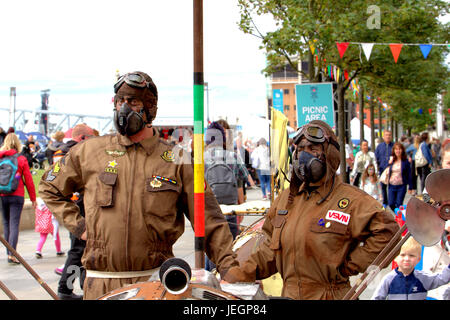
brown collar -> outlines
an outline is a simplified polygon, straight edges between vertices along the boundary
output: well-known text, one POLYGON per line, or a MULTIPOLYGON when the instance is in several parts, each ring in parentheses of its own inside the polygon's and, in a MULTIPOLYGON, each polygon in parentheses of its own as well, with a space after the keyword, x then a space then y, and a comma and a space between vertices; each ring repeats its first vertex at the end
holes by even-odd
POLYGON ((153 127, 153 129, 154 135, 151 137, 143 140, 137 143, 135 143, 132 141, 126 136, 119 134, 116 135, 118 139, 118 143, 126 147, 130 146, 134 144, 141 145, 148 155, 152 154, 159 140, 159 136, 155 130, 153 127))
MULTIPOLYGON (((331 188, 336 189, 337 185, 339 182, 339 180, 335 174, 334 179, 334 185, 333 183, 333 179, 324 184, 319 185, 317 189, 314 189, 311 193, 317 192, 321 199, 322 199, 328 196, 329 196, 330 190, 331 188)), ((304 192, 308 192, 308 190, 305 183, 304 183, 300 186, 298 194, 302 194, 304 192)))

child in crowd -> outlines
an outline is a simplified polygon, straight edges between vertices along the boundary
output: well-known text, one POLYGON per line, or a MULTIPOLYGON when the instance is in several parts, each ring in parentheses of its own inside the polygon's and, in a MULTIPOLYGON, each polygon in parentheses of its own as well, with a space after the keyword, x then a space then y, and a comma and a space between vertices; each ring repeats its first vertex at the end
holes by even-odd
POLYGON ((61 245, 59 233, 59 225, 57 221, 44 202, 40 199, 38 199, 38 204, 35 211, 35 231, 40 233, 40 239, 37 245, 36 253, 35 254, 38 259, 42 258, 42 249, 45 242, 49 233, 53 235, 54 240, 57 253, 56 252, 57 256, 63 256, 65 253, 61 251, 61 245))
POLYGON ((377 200, 380 200, 381 191, 379 186, 378 179, 375 168, 374 164, 369 164, 364 171, 362 175, 360 186, 360 190, 361 189, 373 197, 377 200))
POLYGON ((450 279, 450 265, 445 268, 442 273, 436 274, 430 274, 414 269, 420 260, 421 254, 421 245, 411 236, 403 245, 400 253, 396 260, 398 267, 387 274, 383 279, 375 291, 372 300, 426 300, 428 291, 449 283, 450 279))

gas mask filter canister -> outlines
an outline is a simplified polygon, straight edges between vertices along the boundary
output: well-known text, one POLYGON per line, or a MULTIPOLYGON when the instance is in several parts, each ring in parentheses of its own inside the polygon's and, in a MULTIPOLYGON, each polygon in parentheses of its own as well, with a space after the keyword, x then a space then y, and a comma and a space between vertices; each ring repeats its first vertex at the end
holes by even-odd
POLYGON ((319 181, 325 176, 326 170, 326 165, 324 161, 307 152, 303 151, 295 158, 293 164, 295 173, 299 179, 308 183, 314 183, 319 181))
POLYGON ((142 109, 138 112, 132 110, 132 109, 127 103, 123 103, 120 108, 119 111, 115 110, 114 113, 114 123, 116 128, 121 135, 125 135, 130 136, 134 135, 144 128, 145 122, 143 117, 144 109, 142 109))

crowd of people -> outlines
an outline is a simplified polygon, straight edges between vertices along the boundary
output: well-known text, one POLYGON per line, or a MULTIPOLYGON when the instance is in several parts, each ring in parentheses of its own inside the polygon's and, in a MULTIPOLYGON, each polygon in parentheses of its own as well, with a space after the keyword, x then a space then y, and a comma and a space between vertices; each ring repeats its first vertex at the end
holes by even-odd
POLYGON ((404 204, 405 197, 407 192, 411 195, 422 194, 426 178, 430 173, 443 167, 442 158, 450 139, 445 139, 442 144, 440 140, 435 138, 430 139, 428 131, 410 137, 402 136, 398 141, 394 143, 391 131, 385 129, 382 140, 377 138, 375 148, 370 150, 368 140, 363 140, 359 146, 359 150, 350 151, 347 155, 349 166, 350 183, 362 189, 381 202, 385 208, 389 208, 394 212, 404 204), (419 149, 420 159, 420 164, 415 160, 419 149))
MULTIPOLYGON (((413 195, 418 189, 413 177, 420 177, 420 193, 424 191, 424 180, 433 169, 450 167, 450 144, 447 138, 440 151, 437 142, 430 146, 428 132, 423 132, 415 145, 406 139, 393 143, 391 131, 384 131, 382 140, 372 152, 366 140, 361 142, 361 150, 354 155, 346 149, 350 159, 347 163, 352 186, 343 182, 338 173, 341 146, 331 127, 323 121, 315 120, 300 128, 290 142, 290 186, 277 195, 268 212, 262 228, 266 238, 244 263, 238 261, 232 246, 237 235, 239 222, 236 216, 224 216, 219 205, 235 205, 245 202, 245 187, 260 184, 263 201, 271 195, 269 145, 263 137, 255 145, 238 134, 235 139, 227 122, 222 120, 209 124, 205 136, 205 184, 194 185, 194 165, 176 160, 186 152, 195 158, 191 135, 168 135, 155 129, 152 124, 157 112, 158 91, 150 76, 142 72, 132 72, 120 77, 114 87, 114 124, 118 133, 102 136, 83 123, 73 128, 71 141, 64 142, 61 133, 55 134, 48 150, 49 166, 38 185, 42 202, 38 205, 29 165, 17 136, 12 132, 5 136, 0 153, 0 159, 7 157, 12 165, 18 167, 13 181, 18 181, 13 189, 1 191, 4 234, 14 249, 17 245, 19 221, 24 202, 24 185, 28 191, 36 216, 36 230, 40 235, 36 253, 36 258, 44 258, 40 250, 49 233, 54 235, 57 255, 64 255, 60 247, 58 229, 53 217, 62 222, 70 233, 71 244, 58 288, 58 296, 62 299, 95 299, 117 288, 148 280, 162 263, 173 256, 173 245, 184 231, 185 217, 194 224, 195 193, 202 188, 205 208, 204 244, 195 242, 206 254, 206 269, 215 268, 223 281, 231 283, 261 280, 279 272, 283 282, 282 297, 294 299, 342 299, 350 288, 350 277, 364 272, 400 228, 394 218, 385 208, 398 209, 403 203, 407 190, 413 195), (74 294, 68 278, 73 266, 81 268, 80 284, 84 297, 74 294)), ((404 256, 417 257, 416 247, 412 246, 400 250, 399 267, 384 283, 389 287, 402 275, 409 277, 411 264, 404 263, 404 256)), ((414 275, 427 291, 438 286, 426 284, 431 280, 419 274, 414 275)), ((376 298, 388 298, 389 291, 378 290, 376 298)), ((439 279, 444 283, 450 274, 446 268, 439 279)), ((17 260, 8 251, 8 263, 17 264, 17 260)))

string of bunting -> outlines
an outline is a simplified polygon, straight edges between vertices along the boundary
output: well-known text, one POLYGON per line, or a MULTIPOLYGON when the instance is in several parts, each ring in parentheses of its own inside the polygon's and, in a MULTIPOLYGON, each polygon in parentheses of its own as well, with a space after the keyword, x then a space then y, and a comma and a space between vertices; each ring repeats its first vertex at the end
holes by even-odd
POLYGON ((355 44, 360 45, 366 57, 367 61, 369 61, 372 50, 375 45, 387 45, 389 46, 395 62, 396 64, 399 56, 403 46, 419 46, 422 53, 426 60, 433 46, 446 46, 450 47, 450 44, 427 44, 405 43, 372 43, 350 42, 336 42, 337 48, 341 59, 342 59, 347 49, 350 44, 355 44))
MULTIPOLYGON (((374 45, 389 45, 395 62, 396 64, 403 46, 419 46, 422 53, 426 60, 433 46, 448 46, 450 49, 450 44, 438 44, 434 43, 430 44, 408 43, 372 43, 350 42, 336 42, 340 57, 342 58, 350 44, 355 44, 360 45, 366 57, 367 61, 369 60, 374 45)), ((342 75, 346 81, 351 76, 347 70, 342 70, 335 65, 331 64, 326 65, 326 59, 322 59, 326 66, 322 69, 332 80, 340 82, 341 80, 342 75)), ((360 94, 358 79, 354 78, 350 83, 350 88, 353 92, 354 97, 360 94)), ((309 46, 315 57, 316 62, 318 63, 318 50, 315 45, 317 40, 309 41, 309 46)), ((374 98, 380 102, 384 110, 391 109, 392 107, 386 103, 383 103, 380 98, 374 98)), ((423 115, 423 109, 421 108, 417 110, 419 114, 423 115)), ((429 107, 428 111, 431 116, 432 114, 433 110, 429 107)), ((413 107, 410 112, 414 112, 413 107)), ((369 95, 366 99, 370 100, 369 95)), ((450 114, 450 109, 448 109, 448 113, 450 114)))

